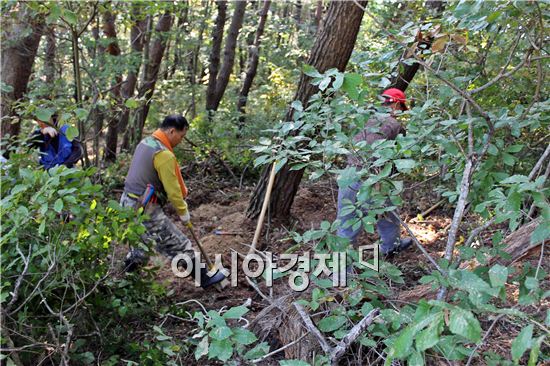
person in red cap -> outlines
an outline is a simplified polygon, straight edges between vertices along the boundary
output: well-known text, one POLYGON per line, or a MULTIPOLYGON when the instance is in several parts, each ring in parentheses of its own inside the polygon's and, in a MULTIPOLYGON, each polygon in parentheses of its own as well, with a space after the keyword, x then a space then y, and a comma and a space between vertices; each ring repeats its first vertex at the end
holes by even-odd
MULTIPOLYGON (((405 92, 395 88, 391 88, 384 91, 381 95, 384 99, 382 104, 390 109, 390 116, 382 117, 375 117, 367 121, 363 130, 353 137, 354 144, 364 141, 369 144, 382 139, 393 140, 400 134, 406 133, 403 127, 395 118, 396 112, 407 110, 405 92)), ((340 227, 337 232, 338 237, 349 239, 352 245, 356 245, 356 241, 361 231, 361 227, 353 229, 354 225, 359 219, 355 210, 350 213, 343 214, 343 209, 347 206, 356 204, 358 192, 364 183, 361 181, 357 181, 346 187, 339 188, 338 195, 338 212, 337 217, 340 222, 340 227)), ((411 238, 400 239, 400 224, 395 212, 387 212, 378 219, 376 225, 381 241, 380 247, 382 254, 386 255, 399 252, 409 247, 413 243, 411 238)), ((362 162, 354 153, 348 156, 348 167, 354 167, 358 170, 362 169, 362 162)), ((364 210, 365 215, 368 213, 364 210)))

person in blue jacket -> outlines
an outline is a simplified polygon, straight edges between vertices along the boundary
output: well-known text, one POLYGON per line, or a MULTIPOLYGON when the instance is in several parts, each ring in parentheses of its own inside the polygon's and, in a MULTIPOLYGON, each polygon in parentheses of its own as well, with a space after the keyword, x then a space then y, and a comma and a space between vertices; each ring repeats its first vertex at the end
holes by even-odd
POLYGON ((56 129, 57 123, 57 119, 54 115, 51 120, 51 125, 47 125, 39 122, 40 128, 33 133, 32 140, 32 146, 39 148, 41 154, 39 162, 46 170, 58 165, 64 165, 71 169, 82 155, 82 148, 80 142, 75 139, 69 140, 66 135, 69 125, 63 125, 58 129, 56 129))

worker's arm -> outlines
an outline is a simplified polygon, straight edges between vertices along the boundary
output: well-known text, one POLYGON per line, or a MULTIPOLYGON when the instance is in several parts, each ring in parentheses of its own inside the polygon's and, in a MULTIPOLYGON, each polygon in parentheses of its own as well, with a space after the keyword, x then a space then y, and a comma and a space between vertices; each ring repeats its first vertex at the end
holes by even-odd
POLYGON ((156 154, 153 160, 154 166, 162 183, 168 199, 176 210, 179 216, 186 215, 188 211, 186 202, 183 198, 181 189, 175 170, 176 158, 169 150, 165 150, 156 154))

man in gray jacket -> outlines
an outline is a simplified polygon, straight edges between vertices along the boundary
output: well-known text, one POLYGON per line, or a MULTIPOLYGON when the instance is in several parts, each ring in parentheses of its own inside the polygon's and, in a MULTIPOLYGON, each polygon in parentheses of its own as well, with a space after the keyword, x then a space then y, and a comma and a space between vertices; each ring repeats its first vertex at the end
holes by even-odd
MULTIPOLYGON (((382 95, 385 99, 383 105, 391 109, 390 116, 380 118, 376 117, 369 120, 365 125, 364 129, 353 138, 354 143, 358 143, 364 141, 369 144, 382 139, 394 140, 400 133, 405 134, 403 126, 394 118, 394 112, 407 110, 405 94, 401 90, 394 88, 383 91, 382 95)), ((412 244, 412 238, 400 239, 400 226, 398 218, 394 212, 387 212, 377 220, 376 227, 381 239, 381 243, 380 247, 382 254, 386 255, 404 250, 412 244)), ((347 187, 339 189, 338 196, 338 211, 337 218, 341 221, 341 226, 337 232, 338 237, 347 238, 354 246, 361 231, 361 226, 354 231, 352 221, 358 220, 356 211, 346 214, 342 214, 343 209, 350 201, 353 206, 357 201, 357 194, 364 183, 360 181, 354 183, 347 187)), ((362 164, 360 160, 355 156, 351 154, 348 157, 348 167, 353 167, 361 168, 362 164)), ((368 210, 363 210, 366 215, 368 210)))

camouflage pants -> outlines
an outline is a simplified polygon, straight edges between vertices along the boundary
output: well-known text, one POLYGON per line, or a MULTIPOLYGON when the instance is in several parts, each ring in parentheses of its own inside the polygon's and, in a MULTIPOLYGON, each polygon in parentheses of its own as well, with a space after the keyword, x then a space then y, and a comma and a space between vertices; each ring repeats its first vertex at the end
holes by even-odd
MULTIPOLYGON (((155 203, 150 203, 147 207, 145 212, 150 218, 142 223, 146 228, 146 232, 142 237, 143 240, 149 242, 154 240, 156 250, 163 255, 171 259, 180 253, 189 255, 192 259, 194 257, 192 243, 165 213, 159 205, 155 203)), ((136 207, 138 201, 130 197, 124 192, 119 203, 125 207, 136 207)), ((130 255, 135 251, 132 247, 130 255)))

